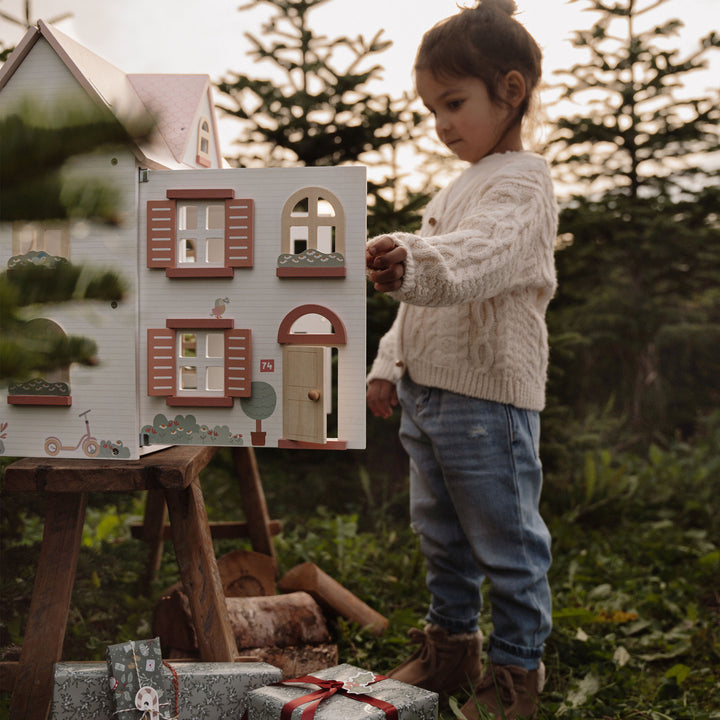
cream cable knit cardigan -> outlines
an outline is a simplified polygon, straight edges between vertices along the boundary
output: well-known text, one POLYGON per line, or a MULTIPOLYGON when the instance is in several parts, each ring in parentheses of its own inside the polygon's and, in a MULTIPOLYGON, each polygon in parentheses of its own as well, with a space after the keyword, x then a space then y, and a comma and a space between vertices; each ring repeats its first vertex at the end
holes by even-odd
POLYGON ((554 249, 557 227, 557 208, 548 166, 542 157, 524 151, 490 155, 465 170, 455 181, 438 193, 428 205, 419 234, 392 233, 395 243, 408 251, 402 288, 390 294, 401 302, 394 324, 382 339, 367 382, 379 378, 396 382, 405 370, 416 383, 538 411, 544 408, 549 345, 544 315, 556 288, 554 249))

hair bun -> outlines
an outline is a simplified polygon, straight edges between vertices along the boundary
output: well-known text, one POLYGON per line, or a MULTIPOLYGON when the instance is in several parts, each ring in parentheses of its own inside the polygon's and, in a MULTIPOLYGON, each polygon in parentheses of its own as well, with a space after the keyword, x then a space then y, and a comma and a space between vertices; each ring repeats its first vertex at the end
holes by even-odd
POLYGON ((517 6, 514 0, 479 0, 478 4, 478 8, 483 7, 481 8, 491 9, 506 13, 509 16, 513 16, 517 11, 517 6))

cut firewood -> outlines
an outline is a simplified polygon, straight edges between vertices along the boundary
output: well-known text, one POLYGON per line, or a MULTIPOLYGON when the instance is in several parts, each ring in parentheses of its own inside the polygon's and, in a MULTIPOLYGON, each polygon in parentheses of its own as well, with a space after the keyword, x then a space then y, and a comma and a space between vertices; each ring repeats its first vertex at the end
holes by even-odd
POLYGON ((160 637, 164 654, 166 648, 173 648, 181 653, 190 654, 197 652, 198 645, 194 627, 192 623, 189 602, 187 597, 183 591, 182 583, 176 583, 164 592, 154 608, 152 623, 152 629, 153 637, 160 637))
POLYGON ((243 597, 272 596, 276 595, 275 578, 275 563, 272 557, 258 552, 237 550, 228 553, 218 558, 217 563, 225 597, 243 597))
POLYGON ((266 597, 240 598, 227 598, 226 600, 231 626, 237 642, 238 649, 275 646, 282 647, 319 644, 330 640, 325 618, 317 603, 308 593, 297 592, 292 594, 266 597))
MULTIPOLYGON (((327 644, 330 639, 324 615, 316 601, 308 593, 298 592, 285 595, 244 598, 226 598, 228 614, 238 650, 243 654, 255 654, 254 649, 260 647, 283 647, 327 644)), ((171 648, 192 655, 197 649, 197 639, 191 620, 189 605, 180 585, 178 584, 162 595, 155 609, 152 628, 154 636, 159 637, 162 648, 171 648)))
POLYGON ((376 635, 382 635, 389 625, 388 620, 324 572, 315 564, 307 562, 293 568, 284 575, 278 583, 278 589, 284 592, 291 592, 303 591, 311 595, 316 602, 326 611, 336 613, 350 621, 368 629, 376 635))

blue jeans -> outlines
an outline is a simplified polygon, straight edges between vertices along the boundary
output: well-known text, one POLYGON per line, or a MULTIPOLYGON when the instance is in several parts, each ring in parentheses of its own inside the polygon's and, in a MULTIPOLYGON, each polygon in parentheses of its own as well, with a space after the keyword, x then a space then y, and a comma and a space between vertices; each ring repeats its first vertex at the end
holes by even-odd
POLYGON ((536 669, 551 629, 551 597, 547 574, 551 561, 550 534, 538 511, 543 473, 538 455, 540 422, 538 413, 416 384, 406 374, 397 386, 402 412, 400 439, 410 458, 410 517, 427 564, 427 585, 432 597, 426 620, 453 633, 475 632, 482 607, 481 586, 487 577, 493 627, 488 654, 493 663, 536 669))

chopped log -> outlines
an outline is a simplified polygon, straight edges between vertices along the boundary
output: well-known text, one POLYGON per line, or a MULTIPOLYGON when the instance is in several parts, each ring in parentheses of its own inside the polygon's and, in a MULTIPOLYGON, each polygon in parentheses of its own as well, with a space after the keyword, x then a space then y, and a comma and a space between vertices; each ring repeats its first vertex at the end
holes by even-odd
POLYGON ((274 559, 270 556, 257 552, 237 550, 224 555, 217 559, 217 563, 225 597, 245 597, 272 596, 276 595, 275 578, 275 566, 274 559))
MULTIPOLYGON (((299 592, 286 595, 244 598, 226 598, 229 618, 238 650, 243 654, 255 654, 254 649, 260 647, 284 647, 322 644, 331 641, 322 610, 308 593, 299 592)), ((163 650, 172 648, 186 655, 194 655, 197 650, 197 636, 192 624, 189 605, 179 583, 165 592, 155 608, 152 626, 152 634, 160 639, 163 650)))
POLYGON ((263 647, 285 647, 329 642, 330 638, 324 616, 319 606, 309 594, 302 592, 264 597, 240 598, 226 598, 230 622, 239 649, 263 647))
POLYGON ((316 602, 326 611, 338 614, 350 621, 370 630, 374 635, 382 635, 389 625, 389 621, 324 572, 315 564, 307 562, 293 568, 284 575, 278 583, 278 588, 284 592, 304 591, 311 595, 316 602))
POLYGON ((161 638, 161 645, 164 654, 166 648, 172 648, 186 654, 192 655, 197 653, 198 647, 197 639, 191 616, 189 601, 183 590, 182 583, 177 583, 164 592, 154 608, 152 623, 152 636, 161 638))

